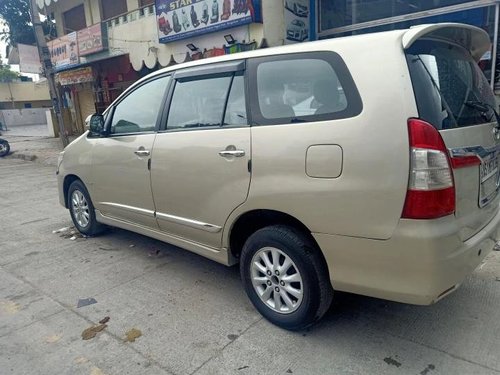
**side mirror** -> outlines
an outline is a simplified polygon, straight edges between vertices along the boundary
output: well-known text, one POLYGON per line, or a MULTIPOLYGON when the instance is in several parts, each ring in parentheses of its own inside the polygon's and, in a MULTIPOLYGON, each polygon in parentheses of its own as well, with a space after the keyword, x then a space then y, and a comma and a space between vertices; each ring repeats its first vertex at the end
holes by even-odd
POLYGON ((102 135, 104 132, 104 125, 105 125, 103 116, 99 114, 93 114, 86 119, 86 125, 87 123, 91 134, 94 135, 102 135))

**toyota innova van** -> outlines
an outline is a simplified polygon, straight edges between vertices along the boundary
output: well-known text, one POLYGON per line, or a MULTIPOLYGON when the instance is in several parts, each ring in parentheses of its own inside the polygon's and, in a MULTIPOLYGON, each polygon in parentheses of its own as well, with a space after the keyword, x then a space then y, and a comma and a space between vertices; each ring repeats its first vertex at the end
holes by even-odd
POLYGON ((106 226, 119 227, 165 241, 229 266, 239 262, 243 287, 257 310, 271 322, 287 329, 301 329, 314 323, 327 311, 337 290, 412 304, 430 305, 454 291, 494 247, 499 237, 499 126, 494 95, 477 62, 491 47, 488 35, 479 28, 458 24, 435 24, 388 32, 341 38, 235 54, 169 67, 153 73, 134 84, 102 114, 90 117, 90 130, 69 145, 60 156, 57 172, 61 204, 68 208, 76 228, 85 235, 97 235, 106 226))

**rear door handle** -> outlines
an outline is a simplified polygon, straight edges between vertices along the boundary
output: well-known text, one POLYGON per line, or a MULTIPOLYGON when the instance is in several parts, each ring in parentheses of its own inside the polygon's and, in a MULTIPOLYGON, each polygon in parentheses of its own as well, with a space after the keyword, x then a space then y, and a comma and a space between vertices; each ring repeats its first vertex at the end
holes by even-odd
POLYGON ((245 151, 243 150, 224 150, 219 152, 219 155, 223 157, 233 156, 236 157, 242 157, 245 155, 245 151))

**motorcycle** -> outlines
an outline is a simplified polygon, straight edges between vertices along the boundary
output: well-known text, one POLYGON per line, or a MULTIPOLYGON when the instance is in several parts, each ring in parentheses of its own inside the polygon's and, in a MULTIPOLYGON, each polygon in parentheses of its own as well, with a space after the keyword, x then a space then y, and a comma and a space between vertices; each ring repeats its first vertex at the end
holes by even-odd
MULTIPOLYGON (((2 157, 8 155, 10 151, 10 146, 7 140, 0 138, 0 157, 2 157)), ((1 132, 0 134, 1 136, 1 132)))

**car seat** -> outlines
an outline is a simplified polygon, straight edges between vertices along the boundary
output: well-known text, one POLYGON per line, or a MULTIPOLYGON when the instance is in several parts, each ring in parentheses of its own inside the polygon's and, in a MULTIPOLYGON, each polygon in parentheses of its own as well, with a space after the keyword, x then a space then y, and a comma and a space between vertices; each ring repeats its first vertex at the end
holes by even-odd
POLYGON ((319 106, 315 112, 316 115, 320 114, 324 114, 337 112, 341 110, 340 95, 338 88, 338 83, 333 80, 320 80, 315 83, 313 89, 314 98, 319 106))
POLYGON ((208 6, 206 2, 205 1, 202 7, 202 13, 201 22, 205 24, 205 25, 207 24, 209 19, 209 15, 208 6))
POLYGON ((198 27, 200 23, 198 20, 198 16, 195 10, 194 5, 193 6, 192 4, 190 13, 191 21, 192 24, 194 28, 198 27))
POLYGON ((260 101, 261 110, 263 116, 270 119, 283 118, 291 118, 295 117, 295 113, 292 107, 285 104, 283 99, 284 93, 284 87, 282 82, 272 79, 268 79, 264 84, 264 85, 259 91, 264 97, 264 102, 260 101))

